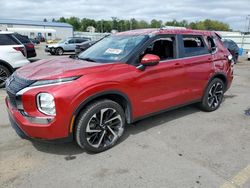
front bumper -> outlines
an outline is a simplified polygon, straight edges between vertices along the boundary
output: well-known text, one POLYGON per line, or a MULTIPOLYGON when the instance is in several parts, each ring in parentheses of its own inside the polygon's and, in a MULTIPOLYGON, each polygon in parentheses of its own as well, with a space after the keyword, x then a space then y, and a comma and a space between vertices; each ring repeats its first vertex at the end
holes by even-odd
POLYGON ((53 120, 47 124, 42 124, 41 122, 37 121, 37 123, 31 122, 35 120, 33 119, 32 121, 32 117, 25 116, 16 109, 12 107, 7 97, 6 100, 5 100, 9 116, 9 118, 11 125, 19 136, 24 139, 33 140, 40 140, 48 142, 69 142, 73 140, 73 134, 70 134, 66 137, 65 137, 58 135, 58 129, 60 129, 60 125, 57 124, 55 120, 53 120))
POLYGON ((45 52, 50 52, 51 51, 50 48, 46 47, 45 50, 45 52))
POLYGON ((16 131, 17 135, 24 139, 29 139, 29 138, 22 129, 21 130, 19 126, 15 121, 13 117, 12 117, 10 113, 8 113, 9 117, 10 123, 13 129, 16 131))
POLYGON ((46 47, 45 50, 45 52, 54 53, 55 53, 55 48, 51 47, 50 49, 50 47, 46 47))

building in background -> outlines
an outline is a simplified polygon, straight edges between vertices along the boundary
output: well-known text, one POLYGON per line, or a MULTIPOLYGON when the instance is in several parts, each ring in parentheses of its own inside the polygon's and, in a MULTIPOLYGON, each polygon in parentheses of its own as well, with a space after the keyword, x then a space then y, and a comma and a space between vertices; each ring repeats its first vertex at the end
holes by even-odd
POLYGON ((97 33, 85 32, 75 31, 74 34, 75 37, 82 37, 89 38, 93 41, 95 41, 99 40, 104 37, 110 35, 110 33, 97 33))
POLYGON ((87 32, 95 33, 95 29, 96 31, 95 27, 91 26, 88 26, 86 30, 87 30, 87 32))
POLYGON ((64 39, 68 37, 73 37, 73 26, 69 24, 65 23, 53 22, 33 21, 29 20, 24 20, 4 19, 0 19, 0 30, 17 32, 18 33, 24 35, 26 35, 31 38, 38 38, 42 37, 46 40, 64 39))

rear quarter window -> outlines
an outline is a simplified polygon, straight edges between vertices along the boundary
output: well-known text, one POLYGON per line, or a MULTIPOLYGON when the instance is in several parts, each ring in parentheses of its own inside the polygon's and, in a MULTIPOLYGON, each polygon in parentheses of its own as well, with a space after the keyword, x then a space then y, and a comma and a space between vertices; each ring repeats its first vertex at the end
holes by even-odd
POLYGON ((196 56, 206 54, 210 53, 204 41, 202 36, 185 36, 184 34, 183 39, 184 55, 185 57, 196 56))
POLYGON ((19 45, 20 43, 14 38, 13 37, 11 34, 0 34, 0 45, 19 45))

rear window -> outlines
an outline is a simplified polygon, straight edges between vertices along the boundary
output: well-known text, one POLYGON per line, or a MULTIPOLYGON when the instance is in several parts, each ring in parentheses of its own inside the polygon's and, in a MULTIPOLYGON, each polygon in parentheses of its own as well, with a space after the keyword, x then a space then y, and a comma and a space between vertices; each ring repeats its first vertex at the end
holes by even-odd
POLYGON ((204 42, 202 37, 200 36, 183 36, 184 52, 185 57, 201 55, 209 53, 208 49, 204 42))
POLYGON ((11 34, 0 34, 0 45, 19 45, 19 42, 14 39, 11 34))
POLYGON ((18 34, 14 34, 15 37, 23 44, 30 43, 30 41, 27 36, 25 36, 18 34))

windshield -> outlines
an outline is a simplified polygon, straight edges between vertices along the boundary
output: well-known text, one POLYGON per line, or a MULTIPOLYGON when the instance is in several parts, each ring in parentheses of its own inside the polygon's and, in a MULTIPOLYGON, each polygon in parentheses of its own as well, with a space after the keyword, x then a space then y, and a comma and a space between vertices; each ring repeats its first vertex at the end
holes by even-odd
POLYGON ((62 39, 64 40, 61 40, 57 43, 63 43, 68 40, 66 39, 62 39))
POLYGON ((127 57, 140 43, 146 39, 146 35, 142 35, 138 36, 110 36, 103 39, 95 44, 79 55, 79 59, 89 60, 101 62, 103 63, 108 62, 123 61, 123 59, 127 57))

